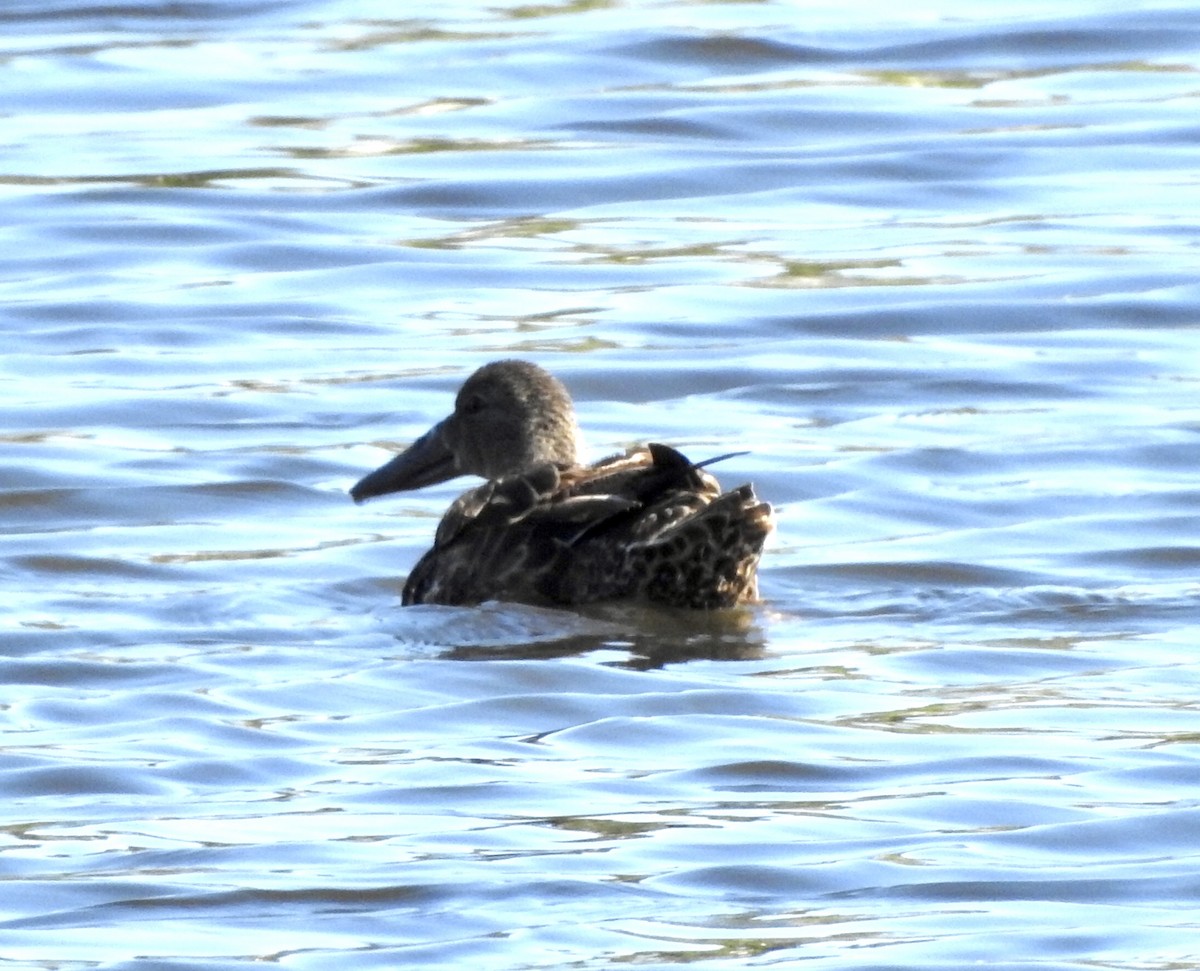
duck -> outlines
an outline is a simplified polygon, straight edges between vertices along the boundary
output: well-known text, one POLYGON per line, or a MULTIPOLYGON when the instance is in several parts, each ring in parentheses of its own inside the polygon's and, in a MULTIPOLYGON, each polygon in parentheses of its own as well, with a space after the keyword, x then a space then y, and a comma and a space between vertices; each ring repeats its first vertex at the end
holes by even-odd
POLYGON ((621 599, 674 608, 714 610, 759 602, 757 572, 764 545, 773 528, 773 507, 757 498, 750 483, 724 492, 706 467, 730 455, 694 463, 673 447, 659 443, 638 445, 589 465, 580 464, 581 436, 572 399, 562 383, 542 367, 524 360, 499 360, 481 366, 460 386, 452 413, 349 490, 355 503, 471 475, 486 480, 457 497, 438 523, 432 547, 419 560, 404 584, 401 603, 467 606, 495 600, 561 608, 621 599))

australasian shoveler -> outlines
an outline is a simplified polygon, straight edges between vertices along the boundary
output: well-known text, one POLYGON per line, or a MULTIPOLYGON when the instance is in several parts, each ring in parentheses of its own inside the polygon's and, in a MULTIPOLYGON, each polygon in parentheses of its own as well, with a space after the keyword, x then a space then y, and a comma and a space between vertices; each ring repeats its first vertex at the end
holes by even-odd
POLYGON ((686 608, 724 608, 757 601, 757 567, 765 540, 773 527, 771 506, 758 500, 749 484, 722 494, 715 477, 666 444, 638 446, 589 466, 578 465, 579 433, 571 398, 561 383, 542 368, 520 360, 504 360, 482 366, 461 386, 453 413, 349 491, 356 502, 392 492, 419 488, 470 473, 488 480, 460 496, 441 519, 432 548, 423 555, 406 581, 402 603, 463 605, 498 600, 547 605, 568 605, 627 598, 686 608))

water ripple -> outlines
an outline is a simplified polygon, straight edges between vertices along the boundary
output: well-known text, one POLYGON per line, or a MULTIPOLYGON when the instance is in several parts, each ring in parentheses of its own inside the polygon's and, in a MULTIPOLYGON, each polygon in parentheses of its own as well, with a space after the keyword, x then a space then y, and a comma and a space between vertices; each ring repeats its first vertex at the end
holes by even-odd
POLYGON ((0 275, 6 353, 0 364, 0 565, 8 609, 0 620, 0 851, 11 890, 0 909, 6 964, 14 968, 477 967, 747 966, 1132 968, 1196 966, 1196 483, 1198 444, 1194 182, 1197 11, 1179 2, 1119 9, 1065 0, 935 10, 807 4, 801 22, 786 4, 452 4, 414 15, 375 1, 83 5, 58 0, 4 7, 6 260, 0 275), (763 605, 714 618, 635 609, 400 608, 399 589, 460 483, 355 508, 345 488, 444 414, 461 380, 484 359, 530 356, 559 373, 575 395, 594 458, 654 438, 701 457, 747 451, 717 469, 728 484, 750 481, 776 507, 779 529, 763 561, 763 605))

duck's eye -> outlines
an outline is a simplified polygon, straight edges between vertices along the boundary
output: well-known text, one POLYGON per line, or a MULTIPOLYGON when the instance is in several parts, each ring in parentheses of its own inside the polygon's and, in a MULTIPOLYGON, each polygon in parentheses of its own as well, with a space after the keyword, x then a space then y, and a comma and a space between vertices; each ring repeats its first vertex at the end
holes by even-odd
POLYGON ((470 395, 462 402, 461 411, 466 414, 478 414, 484 407, 484 399, 479 395, 470 395))

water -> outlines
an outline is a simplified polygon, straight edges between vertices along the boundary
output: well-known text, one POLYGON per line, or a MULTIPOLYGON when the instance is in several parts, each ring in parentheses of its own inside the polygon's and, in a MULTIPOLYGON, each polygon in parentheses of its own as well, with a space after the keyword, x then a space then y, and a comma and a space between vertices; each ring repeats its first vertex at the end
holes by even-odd
POLYGON ((767 3, 444 4, 413 17, 382 1, 76 5, 8 3, 2 22, 2 270, 0 732, 0 965, 12 969, 355 968, 851 967, 1200 968, 1196 524, 1200 455, 1196 171, 1200 14, 1186 4, 972 3, 951 8, 767 3), (779 531, 763 563, 763 606, 730 617, 685 619, 609 608, 573 613, 505 606, 400 609, 399 588, 461 482, 355 508, 344 489, 443 414, 463 377, 483 361, 518 354, 551 367, 575 393, 594 457, 652 436, 700 457, 749 448, 717 469, 730 486, 751 479, 778 510, 779 531))

